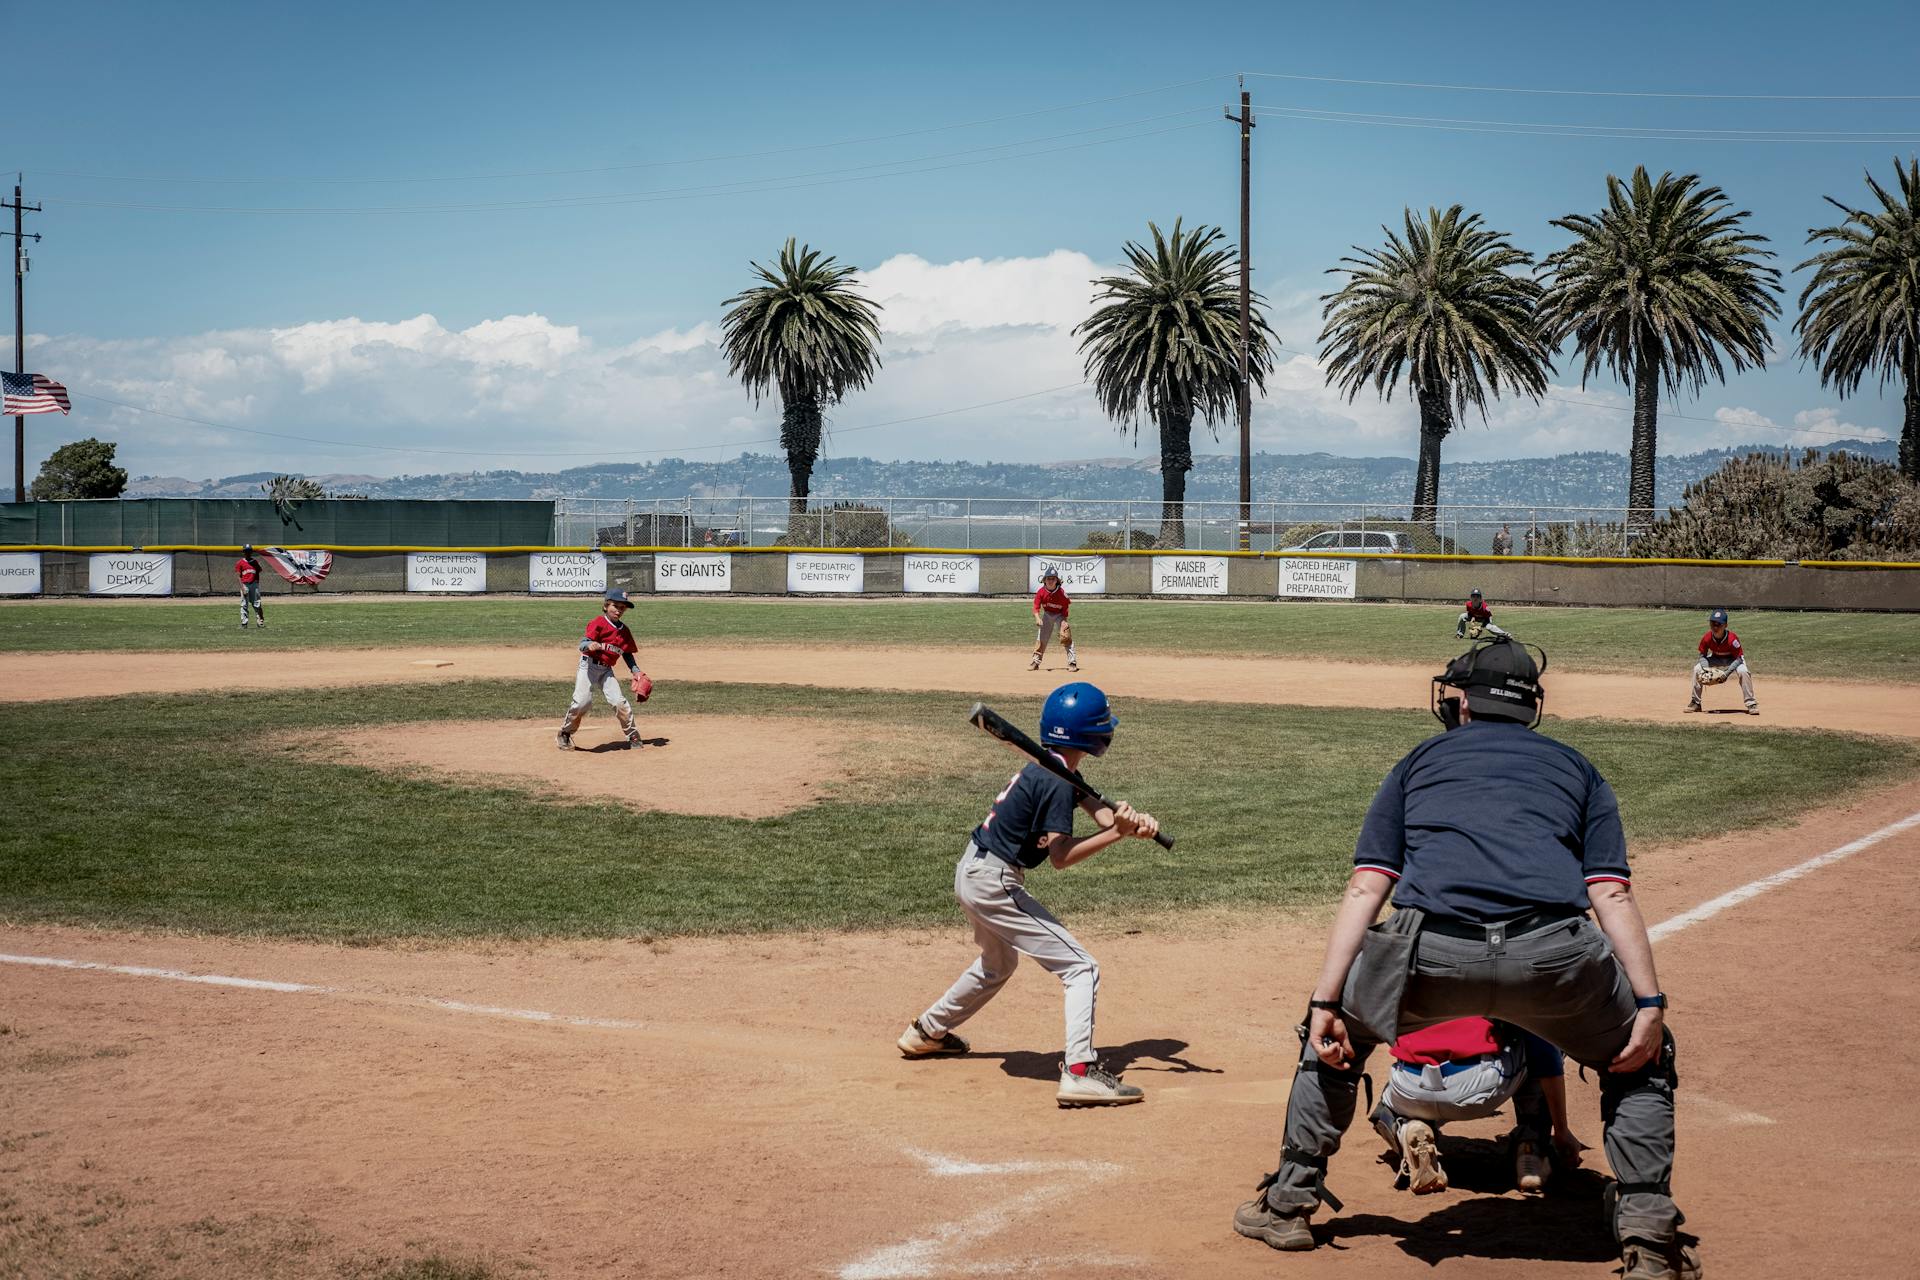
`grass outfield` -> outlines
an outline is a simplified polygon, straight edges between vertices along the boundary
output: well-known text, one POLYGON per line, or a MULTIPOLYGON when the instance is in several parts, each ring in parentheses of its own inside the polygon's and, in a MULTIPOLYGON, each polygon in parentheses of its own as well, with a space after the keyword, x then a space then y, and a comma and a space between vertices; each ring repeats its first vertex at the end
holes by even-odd
MULTIPOLYGON (((315 762, 272 742, 276 732, 412 722, 421 733, 460 732, 447 722, 474 716, 530 717, 529 734, 549 733, 555 692, 548 682, 504 682, 0 705, 0 726, 14 748, 0 757, 8 815, 0 835, 0 919, 337 938, 602 936, 953 924, 950 864, 1012 768, 1009 755, 963 725, 964 696, 724 685, 676 685, 674 712, 837 717, 908 729, 951 728, 951 748, 911 777, 875 770, 850 791, 785 817, 751 820, 630 812, 610 803, 537 799, 519 791, 315 762)), ((1327 900, 1345 878, 1356 826, 1382 773, 1433 725, 1408 713, 1133 701, 1115 751, 1093 771, 1104 787, 1158 814, 1181 842, 1173 854, 1134 840, 1069 873, 1038 872, 1036 890, 1072 918, 1132 919, 1183 906, 1281 906, 1327 900)), ((1589 754, 1618 787, 1635 847, 1768 823, 1920 770, 1920 748, 1847 735, 1766 730, 1716 736, 1710 767, 1702 767, 1699 734, 1672 727, 1587 721, 1557 723, 1553 731, 1589 754)))
MULTIPOLYGON (((232 601, 185 604, 32 602, 0 607, 0 652, 84 649, 103 653, 481 644, 570 644, 597 608, 593 600, 455 599, 348 601, 305 599, 289 606, 268 601, 272 625, 265 633, 239 630, 232 601)), ((1462 648, 1452 635, 1458 611, 1450 606, 1276 602, 1189 603, 1085 600, 1075 603, 1076 642, 1090 654, 1111 651, 1334 658, 1354 661, 1442 663, 1462 648)), ((629 619, 642 643, 683 643, 1031 647, 1033 627, 1024 601, 724 601, 664 597, 644 599, 629 619)), ((1733 620, 1759 675, 1920 682, 1920 617, 1905 615, 1742 611, 1733 620)), ((1495 604, 1496 621, 1547 650, 1553 668, 1676 675, 1690 668, 1705 624, 1703 611, 1606 608, 1502 608, 1495 604)))

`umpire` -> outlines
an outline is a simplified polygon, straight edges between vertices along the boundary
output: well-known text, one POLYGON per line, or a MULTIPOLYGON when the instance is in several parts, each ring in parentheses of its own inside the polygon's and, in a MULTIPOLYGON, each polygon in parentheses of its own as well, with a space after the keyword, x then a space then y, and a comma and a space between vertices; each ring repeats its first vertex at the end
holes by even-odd
POLYGON ((1289 1098, 1280 1167, 1234 1215, 1235 1231, 1287 1251, 1315 1247, 1307 1221, 1321 1201, 1342 1207, 1324 1183, 1328 1164, 1353 1116, 1361 1070, 1373 1046, 1453 1017, 1478 1015, 1513 1023, 1557 1045, 1601 1077, 1605 1153, 1619 1182, 1608 1187, 1606 1209, 1624 1261, 1622 1280, 1698 1280, 1699 1257, 1676 1233, 1683 1220, 1668 1188, 1675 1144, 1674 1053, 1645 924, 1633 896, 1616 797, 1594 766, 1572 748, 1537 733, 1545 655, 1504 638, 1469 649, 1434 680, 1434 713, 1452 730, 1421 742, 1387 774, 1367 814, 1303 1033, 1305 1045, 1289 1098), (1385 922, 1373 924, 1390 893, 1396 910, 1385 922))

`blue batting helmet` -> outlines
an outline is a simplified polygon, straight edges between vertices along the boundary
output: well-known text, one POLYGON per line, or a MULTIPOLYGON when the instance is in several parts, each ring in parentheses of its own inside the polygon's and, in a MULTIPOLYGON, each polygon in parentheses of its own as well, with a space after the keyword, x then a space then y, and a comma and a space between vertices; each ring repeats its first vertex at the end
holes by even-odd
POLYGON ((1728 615, 1725 609, 1716 609, 1711 612, 1709 619, 1710 625, 1718 625, 1725 626, 1728 622, 1728 615))
POLYGON ((1074 682, 1060 687, 1050 694, 1043 708, 1041 719, 1041 740, 1044 745, 1082 749, 1095 756, 1104 755, 1118 723, 1102 690, 1088 682, 1074 682))

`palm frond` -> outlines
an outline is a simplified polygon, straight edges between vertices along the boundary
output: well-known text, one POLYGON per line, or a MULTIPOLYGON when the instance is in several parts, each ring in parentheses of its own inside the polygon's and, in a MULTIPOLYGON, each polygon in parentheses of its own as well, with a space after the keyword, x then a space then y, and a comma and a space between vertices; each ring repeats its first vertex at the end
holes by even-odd
POLYGON ((1800 296, 1801 313, 1794 326, 1803 358, 1816 362, 1823 382, 1847 396, 1854 393, 1869 374, 1877 374, 1881 386, 1920 379, 1920 158, 1910 157, 1904 165, 1896 156, 1894 190, 1883 186, 1868 172, 1865 182, 1879 203, 1879 209, 1855 209, 1827 197, 1848 216, 1840 223, 1808 231, 1808 243, 1828 245, 1795 269, 1814 271, 1800 296))
POLYGON ((772 390, 787 402, 806 400, 828 405, 867 385, 880 367, 879 303, 862 295, 853 279, 857 271, 788 238, 774 267, 750 264, 760 283, 726 300, 722 344, 732 375, 740 379, 757 403, 772 390))

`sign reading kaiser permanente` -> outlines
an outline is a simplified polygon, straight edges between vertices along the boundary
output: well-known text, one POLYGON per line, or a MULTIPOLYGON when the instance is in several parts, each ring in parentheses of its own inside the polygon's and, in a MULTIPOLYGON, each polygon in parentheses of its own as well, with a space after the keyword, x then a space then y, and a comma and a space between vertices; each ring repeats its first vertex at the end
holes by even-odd
POLYGON ((606 590, 606 566, 604 554, 598 552, 534 552, 529 557, 529 592, 534 593, 600 593, 606 590))
POLYGON ((1051 569, 1061 574, 1062 587, 1070 596, 1105 594, 1105 556, 1069 557, 1047 556, 1029 556, 1029 590, 1039 591, 1044 573, 1051 569))
POLYGON ((1296 598, 1352 599, 1356 598, 1357 565, 1356 561, 1313 558, 1286 558, 1279 562, 1278 596, 1296 598))
POLYGON ((654 558, 654 588, 655 592, 670 591, 726 592, 731 590, 731 553, 657 553, 654 558))
POLYGON ((864 572, 864 558, 858 554, 793 553, 788 556, 787 589, 793 593, 858 593, 863 590, 864 572))
POLYGON ((0 552, 0 595, 17 595, 38 594, 42 592, 42 558, 40 552, 0 552))
POLYGON ((974 556, 927 555, 907 555, 904 559, 904 590, 910 593, 978 594, 980 587, 980 557, 974 556))
POLYGON ((485 591, 486 581, 486 554, 478 552, 408 552, 407 557, 407 592, 477 593, 485 591))
POLYGON ((89 589, 92 594, 116 595, 166 596, 172 594, 173 558, 170 553, 113 553, 93 553, 89 558, 89 589))
POLYGON ((1228 588, 1228 558, 1218 556, 1182 555, 1160 556, 1152 556, 1151 592, 1157 595, 1226 595, 1228 588))

